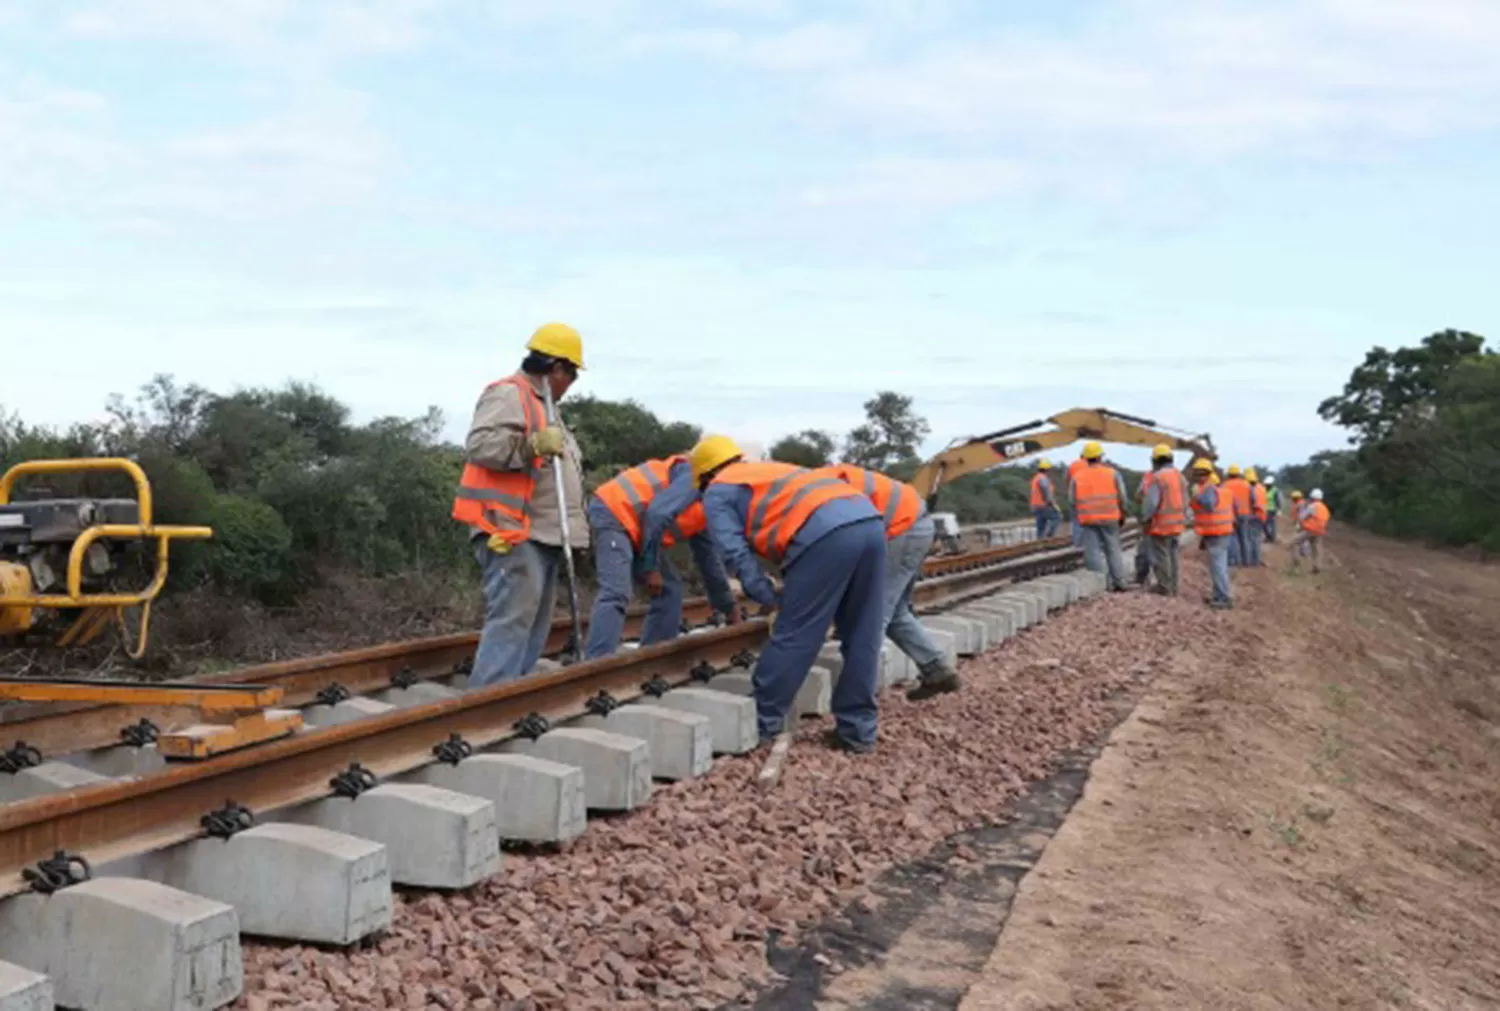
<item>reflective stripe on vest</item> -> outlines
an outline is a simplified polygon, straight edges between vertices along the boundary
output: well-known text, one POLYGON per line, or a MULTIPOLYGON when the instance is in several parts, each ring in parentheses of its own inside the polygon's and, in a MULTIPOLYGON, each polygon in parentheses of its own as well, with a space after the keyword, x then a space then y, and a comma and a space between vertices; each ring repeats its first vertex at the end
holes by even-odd
POLYGON ((746 486, 751 490, 751 500, 747 512, 745 534, 751 546, 757 553, 774 560, 781 558, 807 519, 820 506, 835 499, 854 497, 860 493, 826 470, 820 472, 780 463, 736 463, 723 468, 711 482, 746 486))
MULTIPOLYGON (((528 539, 530 530, 530 505, 541 461, 534 458, 530 469, 518 471, 496 471, 468 461, 464 466, 452 508, 452 518, 512 544, 518 544, 528 539)), ((523 439, 545 427, 545 412, 541 399, 526 379, 519 374, 491 383, 487 390, 503 384, 517 388, 524 418, 523 439)))
POLYGON ((1107 465, 1100 464, 1083 467, 1074 480, 1074 506, 1075 518, 1084 525, 1095 525, 1117 522, 1122 518, 1115 470, 1107 465))
POLYGON ((900 536, 908 531, 920 517, 925 507, 915 488, 874 471, 847 464, 842 464, 820 469, 829 472, 849 485, 859 488, 863 494, 882 514, 888 539, 900 536))
POLYGON ((1038 472, 1031 480, 1031 488, 1030 507, 1034 510, 1046 509, 1050 504, 1042 489, 1043 482, 1050 484, 1050 478, 1038 472))
POLYGON ((1326 534, 1331 514, 1326 505, 1320 501, 1314 501, 1304 512, 1301 518, 1301 526, 1304 531, 1315 536, 1322 536, 1326 534))
POLYGON ((1159 496, 1157 508, 1148 526, 1147 533, 1152 536, 1177 536, 1184 532, 1186 525, 1186 514, 1183 482, 1180 472, 1170 466, 1158 471, 1148 472, 1143 479, 1143 488, 1147 490, 1156 486, 1159 496))
POLYGON ((1217 506, 1212 510, 1207 510, 1200 505, 1199 497, 1205 488, 1214 487, 1206 478, 1195 487, 1191 504, 1194 515, 1194 530, 1200 536, 1226 536, 1234 532, 1234 514, 1231 499, 1222 486, 1216 489, 1217 506))
POLYGON ((636 549, 641 547, 646 512, 655 495, 669 485, 671 467, 680 457, 663 460, 653 460, 623 471, 614 478, 599 487, 595 493, 625 530, 636 549))

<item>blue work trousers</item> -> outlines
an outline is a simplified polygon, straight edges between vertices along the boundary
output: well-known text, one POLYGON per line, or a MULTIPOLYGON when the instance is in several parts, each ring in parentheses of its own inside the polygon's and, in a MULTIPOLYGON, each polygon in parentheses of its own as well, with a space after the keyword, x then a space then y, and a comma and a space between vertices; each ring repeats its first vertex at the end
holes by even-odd
POLYGON ((1083 538, 1083 530, 1082 525, 1077 518, 1076 513, 1070 521, 1070 538, 1072 547, 1082 547, 1084 543, 1083 538))
POLYGON ((491 551, 482 537, 473 542, 481 573, 481 583, 486 604, 485 619, 468 687, 477 688, 518 678, 530 672, 541 655, 550 629, 555 601, 556 575, 562 556, 561 548, 527 541, 502 554, 491 551))
POLYGON ((924 671, 945 656, 912 611, 911 596, 920 574, 922 563, 930 552, 935 536, 935 524, 930 515, 925 513, 905 533, 887 541, 884 582, 884 609, 885 635, 924 671))
POLYGON ((1268 514, 1264 524, 1265 539, 1271 543, 1275 543, 1277 536, 1277 512, 1271 510, 1268 514))
POLYGON ((1262 538, 1264 533, 1263 521, 1258 518, 1252 517, 1247 522, 1245 528, 1245 565, 1258 567, 1262 564, 1261 553, 1262 538))
POLYGON ((1033 510, 1036 526, 1036 539, 1046 539, 1055 536, 1060 523, 1060 514, 1055 507, 1048 506, 1041 509, 1033 510))
POLYGON ((1219 602, 1232 602, 1229 568, 1229 555, 1235 536, 1231 534, 1219 536, 1200 537, 1205 545, 1212 587, 1212 600, 1219 602))
POLYGON ((1245 516, 1237 516, 1234 520, 1234 532, 1230 536, 1228 563, 1231 567, 1242 567, 1251 564, 1249 543, 1250 533, 1250 527, 1254 522, 1253 517, 1245 516))
POLYGON ((884 524, 876 517, 838 527, 808 545, 785 573, 779 613, 775 617, 771 639, 763 649, 752 676, 760 738, 773 738, 785 728, 787 715, 833 624, 840 642, 844 665, 833 689, 831 706, 839 735, 854 743, 873 744, 877 734, 877 706, 878 670, 884 627, 883 591, 886 544, 884 524))
POLYGON ((1083 545, 1085 566, 1092 571, 1106 573, 1109 586, 1113 591, 1126 589, 1125 568, 1121 551, 1119 523, 1086 524, 1083 528, 1083 545))
MULTIPOLYGON (((635 578, 636 549, 624 528, 604 504, 593 498, 588 505, 588 518, 591 526, 598 587, 590 619, 585 658, 592 659, 613 654, 619 647, 635 578)), ((672 640, 680 634, 684 588, 681 577, 663 549, 657 554, 658 567, 663 579, 662 593, 649 599, 648 610, 641 637, 642 646, 672 640)))

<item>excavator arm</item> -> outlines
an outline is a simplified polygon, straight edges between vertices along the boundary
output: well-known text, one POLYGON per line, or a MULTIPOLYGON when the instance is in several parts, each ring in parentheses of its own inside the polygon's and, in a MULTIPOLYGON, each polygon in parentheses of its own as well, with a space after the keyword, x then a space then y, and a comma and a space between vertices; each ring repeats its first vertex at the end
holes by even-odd
POLYGON ((1104 408, 1074 408, 1048 418, 955 443, 922 465, 912 483, 930 506, 942 485, 965 475, 984 470, 1086 439, 1132 445, 1153 446, 1164 442, 1174 449, 1213 460, 1216 454, 1209 434, 1193 435, 1164 428, 1155 421, 1114 412, 1104 408))

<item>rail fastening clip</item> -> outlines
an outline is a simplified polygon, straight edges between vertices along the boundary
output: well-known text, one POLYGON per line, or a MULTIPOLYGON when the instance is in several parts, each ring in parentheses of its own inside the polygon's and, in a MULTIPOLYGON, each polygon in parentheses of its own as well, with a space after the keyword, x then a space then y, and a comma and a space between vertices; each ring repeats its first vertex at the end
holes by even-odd
POLYGON ((454 731, 447 740, 439 743, 432 748, 432 752, 438 761, 452 766, 456 766, 465 759, 473 755, 473 747, 458 734, 454 731))
POLYGON ((348 768, 330 779, 329 784, 335 795, 354 799, 377 785, 378 779, 375 774, 357 762, 352 762, 348 768))
POLYGON ((315 697, 316 702, 331 707, 341 702, 351 699, 352 695, 348 688, 339 683, 335 682, 328 685, 318 692, 315 697))
POLYGON ((586 702, 586 711, 593 715, 605 717, 620 706, 620 702, 606 692, 602 690, 586 702))
POLYGON ((39 750, 18 740, 12 748, 0 754, 0 772, 15 774, 25 769, 34 767, 41 764, 43 759, 39 750))
POLYGON ((238 833, 254 826, 254 815, 249 809, 232 800, 227 800, 223 807, 202 816, 200 823, 208 836, 227 840, 238 833))
POLYGON ((159 729, 153 722, 146 718, 142 718, 138 723, 126 726, 121 729, 120 735, 126 745, 137 748, 141 748, 157 742, 159 738, 159 729))
POLYGON ((551 728, 547 719, 538 713, 534 712, 519 720, 513 725, 518 735, 534 741, 544 734, 551 728))
POLYGON ((391 677, 391 687, 399 689, 409 689, 418 683, 420 679, 412 667, 407 666, 391 677))
POLYGON ((65 888, 91 879, 91 867, 83 856, 70 854, 63 850, 56 850, 53 857, 41 860, 35 868, 25 868, 22 872, 23 878, 34 892, 41 894, 50 894, 65 888))

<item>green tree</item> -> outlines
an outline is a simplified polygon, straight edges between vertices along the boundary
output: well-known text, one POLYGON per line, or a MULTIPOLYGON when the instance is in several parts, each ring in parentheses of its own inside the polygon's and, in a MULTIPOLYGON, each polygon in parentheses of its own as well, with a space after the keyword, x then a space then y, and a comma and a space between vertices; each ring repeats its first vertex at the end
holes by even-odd
POLYGON ((1397 349, 1394 353, 1379 345, 1368 352, 1363 363, 1354 369, 1341 395, 1324 400, 1317 409, 1321 417, 1342 427, 1354 429, 1356 434, 1350 438, 1351 443, 1373 443, 1388 437, 1402 421, 1419 420, 1429 416, 1438 391, 1446 379, 1461 362, 1484 355, 1484 338, 1469 332, 1450 329, 1429 335, 1417 347, 1397 349))
POLYGON ((864 404, 866 422, 850 431, 845 443, 843 461, 859 466, 884 472, 900 467, 912 469, 918 461, 917 449, 930 432, 930 426, 924 417, 915 413, 912 398, 890 391, 882 391, 864 404))
POLYGON ((835 437, 826 432, 814 429, 807 429, 796 434, 784 436, 769 449, 769 459, 811 468, 827 466, 831 463, 836 449, 835 437))
POLYGON ((588 395, 567 399, 560 407, 563 418, 578 440, 586 468, 592 473, 605 476, 647 460, 687 452, 699 438, 699 429, 695 426, 679 422, 664 424, 656 415, 634 400, 620 402, 603 400, 588 395))

